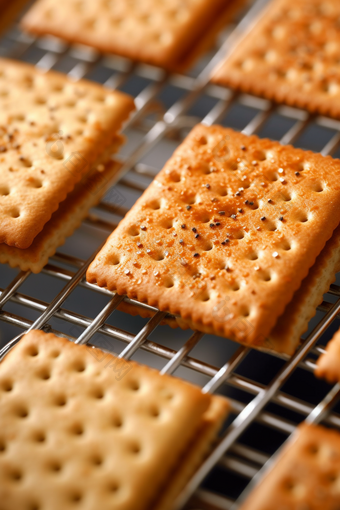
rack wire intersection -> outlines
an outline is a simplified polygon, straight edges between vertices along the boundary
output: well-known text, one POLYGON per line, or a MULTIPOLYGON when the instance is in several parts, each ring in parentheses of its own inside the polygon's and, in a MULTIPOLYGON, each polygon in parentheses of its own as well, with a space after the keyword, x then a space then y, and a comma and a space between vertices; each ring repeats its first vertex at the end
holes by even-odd
POLYGON ((232 414, 216 447, 187 486, 176 503, 176 508, 181 509, 189 502, 189 508, 219 510, 237 508, 237 498, 302 420, 340 428, 340 415, 334 410, 340 391, 338 385, 332 388, 315 380, 313 374, 316 359, 324 350, 322 344, 332 333, 340 316, 340 285, 332 286, 313 321, 301 347, 293 357, 266 354, 197 332, 186 335, 171 331, 160 324, 166 313, 87 283, 85 279, 86 270, 101 244, 160 169, 166 158, 198 121, 208 125, 219 123, 239 129, 248 135, 253 133, 278 139, 285 144, 289 143, 336 156, 340 146, 340 122, 325 117, 310 115, 306 111, 280 106, 252 96, 241 94, 210 84, 209 75, 214 66, 239 40, 254 22, 268 0, 256 0, 243 14, 238 24, 228 26, 220 39, 222 43, 207 55, 187 74, 170 74, 157 68, 102 54, 82 46, 70 46, 52 37, 37 38, 25 35, 15 24, 0 40, 0 55, 30 62, 43 69, 56 69, 66 72, 76 80, 85 77, 131 93, 135 96, 137 110, 124 129, 130 141, 121 158, 119 179, 98 207, 92 210, 80 229, 92 254, 86 259, 75 254, 72 238, 46 265, 41 276, 1 267, 0 281, 11 279, 0 294, 0 319, 4 327, 2 358, 26 330, 38 328, 54 332, 80 344, 99 345, 104 350, 128 359, 132 357, 157 366, 163 373, 179 375, 202 385, 205 392, 217 392, 227 395, 232 405, 232 414), (116 309, 123 299, 154 312, 150 321, 132 318, 123 320, 116 309), (93 318, 77 311, 67 304, 76 293, 80 303, 105 303, 93 318), (49 301, 35 296, 35 289, 47 285, 41 278, 55 281, 59 290, 49 301), (209 345, 216 347, 220 363, 209 361, 209 345))

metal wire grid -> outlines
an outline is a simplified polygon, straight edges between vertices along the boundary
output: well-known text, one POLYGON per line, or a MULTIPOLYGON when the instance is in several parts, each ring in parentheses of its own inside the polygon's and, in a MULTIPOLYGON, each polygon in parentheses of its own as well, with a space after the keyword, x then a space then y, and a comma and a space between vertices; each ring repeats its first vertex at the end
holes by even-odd
MULTIPOLYGON (((86 261, 66 253, 58 252, 44 268, 43 273, 65 283, 63 289, 50 303, 20 293, 20 288, 30 276, 29 272, 19 272, 0 294, 0 320, 26 331, 30 329, 44 329, 69 338, 80 344, 89 343, 98 332, 112 341, 118 339, 126 345, 118 356, 129 360, 139 349, 166 360, 161 372, 170 374, 183 367, 207 376, 208 380, 202 391, 209 392, 222 392, 227 386, 248 394, 248 402, 241 398, 230 398, 234 418, 228 425, 218 445, 190 482, 176 503, 176 508, 182 508, 194 493, 191 503, 196 509, 230 509, 239 493, 228 496, 228 478, 238 476, 242 478, 244 487, 271 457, 267 452, 252 448, 240 440, 247 429, 256 423, 282 434, 281 442, 295 430, 296 423, 304 419, 316 423, 321 422, 334 427, 340 427, 340 415, 331 411, 340 393, 337 385, 315 406, 281 389, 298 367, 305 375, 314 370, 316 357, 323 353, 323 347, 316 344, 335 319, 340 317, 340 286, 333 284, 326 299, 319 309, 324 315, 314 326, 296 354, 291 358, 274 354, 271 356, 283 359, 282 366, 267 385, 239 373, 238 369, 253 351, 241 345, 221 368, 192 356, 191 352, 202 340, 203 334, 195 331, 177 351, 150 340, 150 336, 156 329, 166 314, 154 308, 111 293, 84 281, 86 270, 95 253, 86 261), (123 299, 154 312, 153 316, 136 335, 108 323, 109 318, 123 299), (77 288, 89 289, 95 295, 102 294, 108 296, 109 301, 94 319, 62 307, 66 301, 77 288), (51 328, 49 323, 53 317, 84 329, 77 339, 51 328), (35 321, 4 310, 7 303, 13 303, 38 312, 39 316, 35 321), (223 470, 222 481, 216 491, 210 487, 202 488, 201 482, 211 471, 215 477, 214 465, 223 470), (279 407, 287 412, 290 418, 277 411, 279 407), (276 406, 274 411, 267 404, 276 406)), ((340 123, 324 117, 315 117, 302 110, 276 106, 270 102, 210 85, 208 79, 211 70, 221 57, 249 27, 267 0, 258 0, 235 28, 230 26, 225 34, 225 42, 203 70, 191 75, 168 74, 158 69, 143 65, 137 65, 124 59, 110 59, 110 67, 114 72, 105 83, 113 88, 123 87, 129 80, 141 77, 150 81, 136 96, 137 112, 125 128, 137 130, 142 136, 139 143, 122 161, 119 184, 127 189, 141 193, 146 187, 138 177, 153 179, 156 169, 140 161, 162 141, 170 137, 180 142, 186 131, 199 121, 209 125, 219 122, 228 123, 228 113, 236 104, 253 108, 256 112, 242 130, 246 134, 258 133, 278 114, 291 121, 291 125, 281 137, 282 144, 298 142, 313 124, 327 130, 332 134, 320 152, 333 155, 340 145, 340 123), (183 97, 166 109, 158 100, 159 94, 170 85, 184 90, 183 97), (215 99, 215 105, 202 116, 190 114, 191 108, 203 95, 215 99)), ((7 56, 30 61, 30 50, 37 47, 43 54, 35 64, 46 69, 55 68, 62 59, 71 55, 76 62, 67 74, 77 79, 90 75, 102 62, 105 57, 87 48, 71 48, 61 41, 50 38, 36 39, 23 35, 15 26, 0 44, 0 51, 7 56)), ((111 218, 124 216, 128 209, 103 201, 85 222, 96 229, 105 228, 110 231, 117 225, 111 218)), ((20 334, 2 349, 1 357, 20 339, 20 334)))

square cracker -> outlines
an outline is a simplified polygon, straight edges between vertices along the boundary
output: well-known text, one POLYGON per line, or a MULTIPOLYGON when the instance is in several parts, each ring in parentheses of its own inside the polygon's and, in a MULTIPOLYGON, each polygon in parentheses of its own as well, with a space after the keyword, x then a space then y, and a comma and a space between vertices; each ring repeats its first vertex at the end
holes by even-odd
POLYGON ((23 249, 29 247, 44 225, 82 176, 86 174, 105 150, 109 148, 118 130, 134 108, 133 99, 124 94, 107 90, 100 85, 84 81, 73 82, 62 74, 51 72, 45 73, 27 64, 0 59, 0 221, 1 225, 0 242, 23 249))
MULTIPOLYGON (((120 168, 120 164, 114 161, 109 161, 105 166, 104 170, 101 169, 102 165, 96 167, 77 184, 74 189, 59 206, 58 210, 54 213, 49 221, 45 225, 43 229, 35 238, 29 248, 23 249, 18 248, 4 244, 0 244, 0 263, 7 263, 12 267, 18 267, 24 271, 30 270, 34 273, 39 273, 46 264, 48 260, 56 251, 59 246, 63 245, 67 237, 71 236, 81 223, 86 217, 90 208, 98 204, 100 200, 114 180, 120 168), (99 167, 101 171, 97 171, 99 167)), ((117 135, 116 147, 111 145, 112 153, 117 152, 124 138, 117 135)))
POLYGON ((35 3, 23 19, 22 24, 24 29, 37 34, 51 34, 69 41, 89 45, 101 51, 116 53, 123 56, 168 68, 173 68, 183 61, 187 60, 189 55, 201 41, 211 37, 212 32, 218 33, 220 20, 229 15, 229 6, 233 11, 239 0, 176 0, 170 2, 160 2, 156 0, 133 1, 119 0, 98 3, 91 0, 61 0, 57 3, 53 0, 41 0, 35 3))
POLYGON ((340 4, 338 0, 273 0, 261 16, 259 20, 245 37, 216 69, 212 77, 213 82, 241 90, 250 93, 322 114, 340 118, 340 62, 338 58, 340 45, 340 32, 339 28, 340 4))
MULTIPOLYGON (((340 269, 340 227, 338 226, 311 268, 307 276, 302 282, 301 286, 294 294, 293 298, 286 307, 283 313, 278 319, 273 329, 263 343, 261 349, 292 355, 300 344, 302 335, 308 330, 309 321, 313 318, 316 313, 317 307, 322 303, 324 294, 329 291, 330 286, 336 279, 336 274, 340 269)), ((120 310, 133 315, 139 315, 143 317, 150 317, 154 314, 136 303, 122 302, 119 306, 120 310)), ((184 329, 190 328, 195 330, 201 326, 183 320, 182 318, 168 315, 163 322, 174 328, 178 326, 184 329)), ((214 332, 211 328, 205 327, 204 331, 208 333, 214 332)))
POLYGON ((326 379, 329 383, 334 384, 340 382, 340 329, 334 335, 327 345, 325 353, 320 356, 317 362, 317 367, 315 371, 315 374, 317 377, 326 379))
POLYGON ((240 506, 240 510, 300 510, 337 510, 340 506, 339 474, 340 470, 340 435, 338 431, 328 429, 321 426, 302 424, 297 429, 285 447, 275 463, 251 493, 244 504, 240 506))
POLYGON ((155 370, 105 354, 98 349, 76 345, 64 339, 38 331, 33 331, 23 337, 0 365, 0 500, 2 510, 16 510, 20 508, 43 508, 47 510, 74 509, 76 503, 85 509, 148 510, 152 508, 163 486, 165 487, 177 465, 208 418, 206 412, 211 409, 213 397, 203 394, 199 388, 171 376, 161 375, 155 370))
POLYGON ((197 125, 111 236, 87 271, 88 281, 169 312, 195 324, 199 329, 210 328, 217 334, 254 346, 263 346, 268 335, 339 222, 337 209, 340 197, 340 161, 253 136, 248 136, 217 126, 209 127, 197 125))

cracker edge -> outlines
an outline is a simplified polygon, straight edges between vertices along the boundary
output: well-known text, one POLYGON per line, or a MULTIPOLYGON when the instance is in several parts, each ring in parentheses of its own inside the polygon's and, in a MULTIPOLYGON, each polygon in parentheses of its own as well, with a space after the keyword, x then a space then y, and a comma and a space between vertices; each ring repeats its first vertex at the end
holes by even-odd
POLYGON ((172 478, 168 484, 164 489, 160 498, 153 510, 171 510, 175 498, 179 495, 195 472, 204 460, 211 449, 219 431, 222 425, 229 413, 231 407, 227 399, 223 397, 212 395, 210 406, 203 416, 202 423, 195 439, 191 445, 180 460, 179 466, 176 466, 172 478))
MULTIPOLYGON (((153 51, 143 55, 141 48, 135 48, 134 51, 126 47, 121 43, 115 45, 114 41, 98 44, 93 44, 91 37, 79 36, 80 30, 72 35, 67 34, 61 29, 55 26, 46 30, 37 14, 39 5, 34 4, 21 21, 21 28, 26 31, 38 35, 45 35, 49 34, 67 41, 73 44, 83 44, 105 53, 111 53, 119 55, 123 57, 161 67, 174 72, 181 72, 191 66, 198 57, 211 46, 217 34, 216 32, 222 29, 224 24, 226 24, 235 13, 237 2, 244 2, 247 0, 228 0, 227 7, 223 0, 215 5, 213 16, 209 16, 209 1, 205 13, 209 18, 200 12, 200 26, 193 37, 183 46, 183 35, 180 36, 181 40, 176 43, 171 49, 160 52, 156 47, 153 51), (236 4, 231 6, 231 12, 227 12, 230 4, 235 3, 236 4), (221 24, 221 17, 224 21, 221 24)), ((198 20, 193 20, 191 25, 195 24, 198 20)))
MULTIPOLYGON (((54 213, 48 223, 46 223, 43 229, 36 237, 30 247, 26 249, 22 249, 6 245, 5 243, 0 244, 0 263, 8 263, 12 268, 18 267, 23 271, 31 270, 34 273, 39 273, 58 248, 65 243, 67 237, 70 237, 87 216, 90 208, 98 204, 101 198, 112 184, 114 179, 118 172, 120 167, 119 163, 114 161, 107 163, 105 170, 97 174, 90 182, 79 183, 75 188, 60 205, 58 210, 54 213)), ((120 143, 117 149, 118 153, 120 143)))
POLYGON ((325 379, 328 383, 333 384, 340 382, 340 328, 328 343, 326 347, 326 352, 319 357, 317 361, 317 366, 314 372, 316 377, 325 379))
POLYGON ((336 279, 336 274, 340 269, 340 227, 338 226, 333 233, 332 237, 327 243, 325 247, 316 260, 315 264, 311 268, 307 276, 303 281, 299 290, 295 293, 293 298, 286 308, 283 314, 279 319, 267 339, 269 348, 273 348, 277 352, 282 352, 288 354, 293 354, 298 346, 302 335, 308 330, 308 322, 315 316, 318 306, 323 302, 323 296, 329 289, 331 285, 336 279))
MULTIPOLYGON (((57 200, 50 194, 50 209, 45 213, 45 217, 37 222, 30 221, 20 228, 19 233, 12 234, 14 229, 7 226, 5 231, 6 233, 2 237, 5 244, 23 249, 28 248, 32 243, 34 239, 42 230, 45 224, 51 219, 52 215, 58 208, 60 203, 66 199, 67 194, 71 192, 86 172, 71 172, 74 178, 65 183, 63 188, 54 191, 59 193, 57 200)), ((107 88, 100 84, 86 80, 79 80, 77 84, 93 90, 104 92, 109 96, 115 96, 117 100, 115 107, 110 109, 115 113, 111 116, 110 123, 110 133, 114 133, 119 131, 128 119, 135 106, 133 98, 127 94, 107 88)), ((48 71, 47 73, 30 64, 24 62, 16 61, 12 59, 0 58, 0 66, 9 66, 22 71, 26 70, 34 75, 50 76, 52 80, 57 79, 62 81, 66 84, 73 83, 66 75, 56 71, 48 71)), ((101 150, 97 148, 97 158, 104 149, 109 145, 106 141, 101 150)), ((94 143, 92 141, 85 155, 93 152, 94 143)), ((102 132, 101 140, 105 140, 106 138, 102 132)), ((95 145, 99 146, 99 138, 95 145)), ((66 175, 70 175, 69 171, 66 175)))
POLYGON ((254 488, 239 507, 239 510, 259 510, 263 508, 263 499, 262 495, 266 490, 267 483, 275 485, 282 475, 289 474, 282 470, 282 463, 286 469, 286 460, 292 458, 291 452, 296 448, 296 443, 303 442, 311 436, 314 439, 320 438, 321 440, 325 438, 326 435, 330 441, 333 437, 339 444, 340 440, 340 433, 336 430, 327 428, 319 425, 309 424, 305 422, 302 422, 288 439, 272 465, 265 472, 262 477, 254 488))
MULTIPOLYGON (((340 226, 333 232, 333 236, 327 243, 325 247, 310 270, 307 277, 303 280, 301 286, 295 293, 292 300, 287 306, 283 314, 279 317, 277 322, 268 337, 266 344, 262 347, 253 346, 256 348, 265 351, 273 351, 290 355, 294 353, 300 342, 302 334, 307 331, 309 321, 315 316, 318 306, 323 302, 323 296, 329 289, 331 284, 335 281, 337 272, 340 271, 340 226)), ((152 312, 136 303, 122 302, 118 308, 120 311, 134 315, 138 315, 144 318, 149 318, 153 316, 152 312)), ((190 322, 175 316, 169 316, 163 319, 162 323, 174 328, 180 327, 182 329, 202 329, 201 325, 190 322)), ((212 328, 206 328, 205 333, 210 334, 217 334, 212 328)))
POLYGON ((241 11, 250 0, 229 0, 224 10, 220 14, 215 21, 211 23, 211 26, 206 29, 205 33, 201 34, 198 40, 193 43, 187 54, 181 57, 176 63, 171 66, 167 67, 167 70, 171 72, 178 72, 182 73, 193 67, 199 58, 201 57, 213 47, 219 34, 225 27, 227 25, 233 21, 239 11, 241 11))
MULTIPOLYGON (((303 279, 308 275, 308 271, 315 263, 316 258, 321 252, 332 235, 334 230, 338 225, 334 223, 324 239, 320 251, 311 257, 308 262, 308 266, 304 266, 301 278, 296 284, 297 278, 294 279, 295 287, 290 291, 286 293, 289 297, 283 305, 281 299, 280 309, 275 316, 267 314, 267 322, 262 318, 252 335, 248 335, 248 342, 244 342, 242 338, 237 338, 232 331, 226 332, 226 327, 222 333, 218 333, 216 321, 211 319, 209 323, 200 323, 196 322, 190 317, 185 317, 185 322, 192 329, 196 329, 208 333, 213 333, 233 340, 255 348, 266 348, 265 342, 266 338, 274 326, 277 320, 293 297, 294 293, 301 285, 303 279), (266 330, 262 329, 266 326, 266 330)), ((90 266, 87 272, 87 281, 98 285, 110 289, 111 274, 107 266, 103 265, 100 269, 96 267, 101 257, 107 253, 111 244, 111 240, 115 233, 113 232, 109 237, 105 245, 90 266)), ((200 133, 210 135, 204 131, 213 129, 214 127, 216 131, 222 130, 227 134, 233 133, 241 137, 256 139, 260 145, 267 143, 271 146, 280 145, 279 142, 271 141, 267 139, 262 139, 253 134, 251 137, 236 132, 231 129, 215 125, 210 127, 199 124, 192 130, 182 144, 176 150, 161 172, 169 167, 187 140, 195 135, 200 133)), ((311 151, 303 151, 290 146, 283 146, 289 150, 295 150, 303 153, 311 158, 315 162, 319 157, 323 158, 317 163, 333 160, 330 156, 325 157, 311 151)), ((127 294, 129 297, 129 290, 125 279, 121 284, 119 294, 127 294)), ((148 305, 159 307, 159 302, 149 293, 148 305)), ((163 298, 163 304, 160 309, 171 313, 169 300, 166 305, 163 298)), ((119 225, 126 222, 132 218, 131 211, 135 208, 132 208, 130 212, 119 225)), ((134 207, 140 203, 149 189, 149 187, 138 200, 134 207)), ((319 230, 321 233, 321 225, 319 225, 319 230)))
POLYGON ((281 6, 288 2, 285 0, 277 0, 269 3, 263 10, 257 18, 257 22, 253 24, 251 30, 246 33, 235 47, 233 52, 226 57, 224 61, 220 62, 212 72, 210 80, 213 84, 229 87, 247 93, 273 101, 279 104, 283 103, 289 106, 305 109, 311 113, 317 113, 339 119, 340 117, 340 102, 331 97, 329 98, 324 98, 314 93, 311 94, 300 91, 289 85, 288 87, 282 83, 273 81, 271 85, 261 80, 256 80, 256 72, 248 76, 238 72, 234 72, 230 65, 231 61, 240 56, 245 55, 248 47, 248 41, 258 36, 267 24, 270 17, 280 10, 281 6))

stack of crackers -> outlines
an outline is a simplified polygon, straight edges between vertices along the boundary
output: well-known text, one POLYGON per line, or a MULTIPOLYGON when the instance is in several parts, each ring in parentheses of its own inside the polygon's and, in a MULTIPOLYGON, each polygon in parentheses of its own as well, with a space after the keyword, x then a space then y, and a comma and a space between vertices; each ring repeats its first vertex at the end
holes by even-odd
MULTIPOLYGON (((340 237, 338 207, 340 196, 340 161, 253 136, 249 137, 222 127, 198 125, 192 131, 111 236, 88 270, 87 280, 174 315, 170 323, 224 336, 253 347, 269 349, 292 354, 323 296, 333 281, 340 266, 340 237)), ((140 310, 123 305, 124 309, 135 313, 140 310)))
POLYGON ((119 133, 123 123, 127 120, 134 107, 133 99, 122 93, 110 91, 99 85, 83 81, 74 82, 60 74, 52 72, 44 73, 26 64, 0 59, 0 262, 7 262, 24 270, 39 272, 48 259, 81 222, 91 206, 97 203, 117 174, 118 166, 112 159, 112 155, 117 152, 124 139, 119 133))
POLYGON ((205 394, 197 387, 133 362, 128 362, 89 347, 76 345, 67 340, 39 331, 33 331, 23 337, 0 365, 0 505, 2 510, 21 510, 26 509, 65 510, 79 508, 93 510, 170 510, 174 500, 210 450, 219 429, 229 411, 229 404, 224 398, 205 394))
MULTIPOLYGON (((87 271, 87 281, 167 312, 164 323, 216 334, 256 348, 292 354, 340 266, 340 161, 220 127, 197 125, 109 238, 87 271)), ((0 364, 0 510, 54 510, 74 508, 129 510, 171 510, 174 501, 209 452, 230 408, 225 399, 203 393, 199 388, 153 370, 40 331, 27 333, 0 364)), ((37 273, 115 180, 120 166, 112 159, 125 139, 118 133, 134 108, 132 98, 85 81, 74 82, 59 74, 41 72, 28 65, 0 59, 0 261, 37 273)), ((213 82, 340 118, 338 0, 296 0, 273 0, 258 23, 213 74, 213 82)), ((231 2, 202 0, 170 3, 116 1, 96 3, 89 0, 39 0, 23 19, 23 27, 30 32, 55 36, 172 70, 185 68, 209 42, 230 12, 231 2)), ((299 509, 324 510, 339 508, 340 434, 317 426, 302 424, 241 510, 299 509)), ((340 334, 336 335, 319 361, 316 375, 339 383, 340 334)), ((149 315, 144 308, 125 303, 119 306, 131 314, 149 315)))

